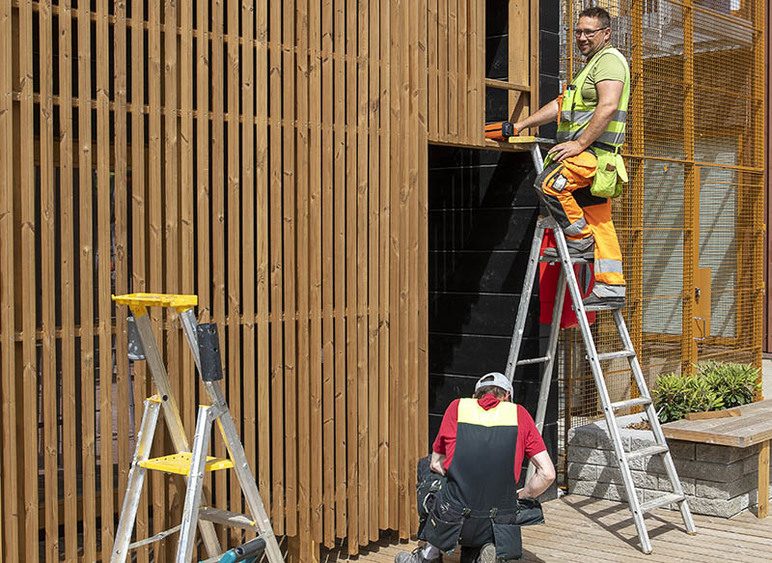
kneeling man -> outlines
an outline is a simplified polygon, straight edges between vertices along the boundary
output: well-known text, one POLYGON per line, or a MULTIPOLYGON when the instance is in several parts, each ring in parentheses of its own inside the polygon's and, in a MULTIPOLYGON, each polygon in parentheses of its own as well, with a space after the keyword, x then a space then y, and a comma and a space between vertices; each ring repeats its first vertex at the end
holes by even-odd
POLYGON ((539 504, 534 499, 548 488, 555 478, 555 469, 532 418, 525 408, 511 402, 512 384, 502 373, 494 372, 484 376, 476 383, 474 397, 454 400, 446 410, 438 435, 434 442, 429 466, 435 477, 419 465, 419 510, 422 514, 418 537, 427 543, 412 553, 399 553, 394 563, 438 563, 442 561, 441 551, 450 552, 460 543, 462 563, 492 563, 520 559, 522 555, 520 525, 543 522, 539 504), (524 456, 534 464, 537 472, 519 493, 516 489, 524 456), (422 485, 430 481, 429 494, 422 495, 422 485))

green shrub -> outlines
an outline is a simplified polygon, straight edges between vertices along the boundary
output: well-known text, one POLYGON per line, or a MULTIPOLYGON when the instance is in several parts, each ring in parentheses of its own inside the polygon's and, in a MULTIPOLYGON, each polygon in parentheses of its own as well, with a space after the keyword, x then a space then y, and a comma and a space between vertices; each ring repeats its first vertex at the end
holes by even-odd
POLYGON ((703 376, 714 392, 723 398, 724 408, 731 408, 750 403, 760 388, 760 377, 759 370, 750 365, 713 362, 708 362, 698 366, 698 375, 703 376))
POLYGON ((658 377, 652 394, 660 421, 664 423, 679 420, 688 413, 718 410, 751 403, 760 386, 759 370, 749 365, 708 362, 697 366, 697 373, 692 375, 666 374, 658 377))
POLYGON ((696 375, 689 375, 667 374, 658 377, 656 385, 653 391, 654 404, 659 414, 660 421, 664 423, 681 419, 688 413, 723 409, 723 401, 713 390, 704 379, 696 375))

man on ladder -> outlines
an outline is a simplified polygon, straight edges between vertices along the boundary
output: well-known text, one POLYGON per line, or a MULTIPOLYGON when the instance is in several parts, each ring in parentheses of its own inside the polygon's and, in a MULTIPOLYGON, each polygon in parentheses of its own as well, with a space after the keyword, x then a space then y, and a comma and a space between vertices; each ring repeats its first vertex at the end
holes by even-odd
MULTIPOLYGON (((578 48, 587 63, 567 87, 563 95, 545 105, 532 115, 514 124, 515 134, 525 129, 542 125, 558 119, 557 145, 550 149, 543 171, 537 178, 535 186, 550 212, 565 233, 572 257, 594 260, 595 282, 593 293, 584 300, 586 306, 616 309, 625 306, 625 281, 623 276, 621 251, 611 217, 611 198, 619 196, 628 176, 619 153, 624 142, 630 83, 629 68, 623 55, 611 45, 610 15, 603 8, 593 7, 581 11, 574 34, 578 48)), ((557 257, 556 248, 545 249, 545 256, 557 257)))
MULTIPOLYGON (((543 165, 538 138, 509 136, 508 142, 529 145, 537 172, 536 186, 551 215, 537 220, 507 363, 506 378, 512 382, 516 367, 534 364, 544 364, 535 422, 538 431, 542 430, 552 376, 566 286, 572 298, 586 353, 621 475, 626 497, 644 553, 651 553, 652 547, 643 516, 650 511, 669 505, 678 505, 687 532, 693 535, 696 531, 683 487, 677 472, 621 309, 625 304, 625 290, 620 249, 611 219, 610 199, 619 195, 628 178, 619 152, 623 143, 630 84, 629 69, 623 56, 610 45, 610 17, 604 9, 590 8, 580 13, 575 33, 577 45, 588 62, 567 88, 564 95, 512 127, 516 136, 518 130, 546 123, 559 115, 558 144, 552 148, 543 165), (529 302, 539 263, 559 260, 561 267, 546 355, 535 358, 520 359, 520 351, 529 310, 529 302), (656 442, 655 446, 626 450, 620 435, 616 414, 632 408, 642 408, 656 442), (644 500, 642 492, 636 489, 630 464, 658 456, 664 466, 670 483, 662 489, 666 492, 644 500), (622 349, 599 354, 586 312, 610 309, 622 349), (612 402, 606 383, 603 366, 605 361, 627 359, 634 384, 630 399, 612 402), (593 294, 583 300, 573 266, 594 259, 596 283, 593 294), (539 256, 546 229, 554 231, 557 247, 539 256)), ((647 472, 650 465, 644 461, 643 468, 647 472)))

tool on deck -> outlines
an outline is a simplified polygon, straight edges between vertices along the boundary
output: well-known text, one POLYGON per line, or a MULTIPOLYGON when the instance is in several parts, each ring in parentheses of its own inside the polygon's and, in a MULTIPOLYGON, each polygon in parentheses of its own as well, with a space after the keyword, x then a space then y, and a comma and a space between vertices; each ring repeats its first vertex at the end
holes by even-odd
MULTIPOLYGON (((564 233, 553 217, 540 217, 537 221, 507 362, 506 375, 512 382, 516 366, 544 364, 535 422, 540 434, 543 429, 560 327, 561 313, 567 286, 573 302, 584 344, 609 431, 643 552, 649 554, 652 550, 644 518, 646 512, 672 504, 678 505, 688 534, 694 534, 696 530, 681 482, 678 476, 631 339, 620 308, 612 310, 613 318, 624 349, 598 354, 586 312, 609 310, 602 306, 584 307, 573 264, 587 262, 583 259, 574 259, 570 256, 564 233), (546 355, 530 359, 518 359, 537 270, 540 261, 555 262, 555 258, 540 257, 541 248, 546 229, 551 229, 555 236, 561 268, 546 355), (673 491, 641 502, 634 484, 630 466, 632 461, 660 455, 673 491), (633 407, 643 407, 657 445, 625 453, 614 412, 633 407), (608 392, 601 362, 622 358, 627 359, 640 397, 612 403, 608 392)), ((537 174, 543 171, 543 163, 540 145, 552 142, 534 137, 511 137, 508 142, 526 147, 531 153, 537 174)), ((527 479, 533 474, 533 467, 529 467, 527 479)))
POLYGON ((485 138, 505 142, 510 138, 515 136, 518 134, 512 122, 504 121, 502 122, 498 122, 487 124, 485 126, 485 138))
POLYGON ((129 550, 158 541, 179 530, 176 563, 190 563, 195 545, 195 530, 198 525, 210 561, 218 561, 223 555, 214 527, 215 523, 257 531, 263 541, 269 563, 280 563, 283 559, 223 392, 218 382, 223 377, 216 324, 198 324, 192 310, 197 304, 197 296, 136 293, 112 297, 116 303, 129 306, 133 317, 131 332, 138 340, 129 347, 134 360, 144 359, 158 394, 144 400, 144 411, 133 458, 111 558, 111 563, 126 562, 129 550), (192 451, 189 446, 174 394, 154 336, 147 308, 153 306, 176 309, 187 342, 212 404, 199 406, 192 451), (183 475, 187 484, 181 524, 148 538, 130 543, 145 475, 148 469, 183 475), (230 468, 234 469, 251 516, 203 506, 206 502, 203 491, 204 472, 230 468), (148 458, 161 409, 176 453, 153 459, 148 458), (216 420, 229 453, 229 459, 216 459, 207 455, 212 427, 216 420))

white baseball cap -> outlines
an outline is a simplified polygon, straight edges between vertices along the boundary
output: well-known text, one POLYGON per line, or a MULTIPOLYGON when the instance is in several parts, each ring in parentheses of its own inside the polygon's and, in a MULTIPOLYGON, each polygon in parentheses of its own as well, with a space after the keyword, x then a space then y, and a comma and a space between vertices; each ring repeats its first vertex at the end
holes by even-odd
POLYGON ((481 377, 477 382, 475 386, 475 393, 482 387, 493 385, 499 387, 512 394, 513 390, 512 385, 508 378, 503 374, 499 372, 491 372, 481 377))

